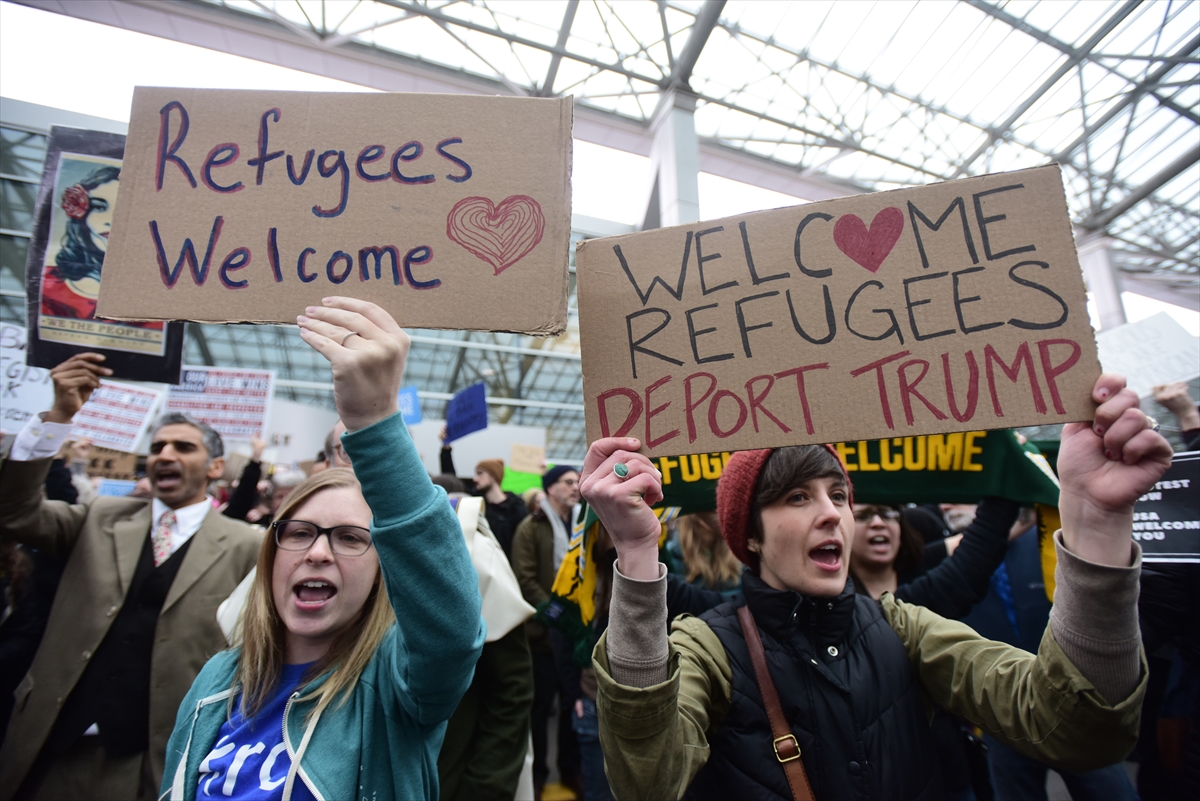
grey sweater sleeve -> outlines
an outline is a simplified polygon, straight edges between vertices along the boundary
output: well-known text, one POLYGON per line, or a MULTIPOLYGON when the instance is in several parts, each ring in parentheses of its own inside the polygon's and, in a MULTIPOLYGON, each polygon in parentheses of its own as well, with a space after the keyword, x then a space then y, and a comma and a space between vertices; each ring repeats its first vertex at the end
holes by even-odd
POLYGON ((658 579, 651 581, 639 581, 623 576, 615 564, 607 634, 608 668, 611 676, 619 684, 631 687, 642 688, 659 684, 669 679, 669 654, 666 595, 667 583, 665 566, 660 563, 660 574, 658 579))
POLYGON ((1141 563, 1141 548, 1131 540, 1131 566, 1122 568, 1093 564, 1071 553, 1062 541, 1062 531, 1054 534, 1057 553, 1056 584, 1050 627, 1055 640, 1064 653, 1082 674, 1111 705, 1125 700, 1136 687, 1141 677, 1141 643, 1137 609, 1141 563))

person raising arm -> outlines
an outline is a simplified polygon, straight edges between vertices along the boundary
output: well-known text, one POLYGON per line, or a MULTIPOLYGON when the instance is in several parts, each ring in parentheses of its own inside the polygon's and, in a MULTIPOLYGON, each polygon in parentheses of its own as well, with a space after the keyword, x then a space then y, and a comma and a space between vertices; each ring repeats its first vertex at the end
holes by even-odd
POLYGON ((761 639, 768 673, 777 690, 789 734, 774 737, 737 606, 729 603, 696 618, 680 618, 666 637, 665 578, 657 557, 658 521, 649 507, 661 499, 661 477, 633 439, 617 438, 593 442, 583 469, 583 493, 608 529, 618 551, 609 628, 593 652, 599 687, 600 734, 616 798, 793 797, 784 761, 799 759, 817 799, 856 797, 896 799, 936 797, 941 789, 924 699, 928 697, 1025 754, 1068 769, 1097 768, 1124 757, 1135 741, 1146 678, 1135 614, 1141 551, 1131 537, 1133 504, 1170 466, 1170 451, 1119 376, 1103 375, 1094 386, 1095 422, 1065 426, 1060 456, 1062 531, 1056 534, 1058 587, 1055 608, 1037 656, 980 637, 967 627, 885 594, 879 602, 856 592, 846 576, 854 532, 850 481, 833 451, 820 445, 734 453, 718 485, 718 512, 730 549, 752 568, 742 581, 751 623, 761 639))

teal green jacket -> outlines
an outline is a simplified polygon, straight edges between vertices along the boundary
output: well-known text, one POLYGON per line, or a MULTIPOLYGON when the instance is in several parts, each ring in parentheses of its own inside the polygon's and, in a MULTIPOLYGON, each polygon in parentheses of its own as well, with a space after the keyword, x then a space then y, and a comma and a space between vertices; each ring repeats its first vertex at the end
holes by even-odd
MULTIPOLYGON (((432 485, 398 413, 365 429, 345 434, 342 440, 373 513, 372 535, 397 621, 388 632, 344 705, 336 698, 317 721, 305 721, 315 702, 289 702, 284 714, 285 741, 289 755, 301 754, 295 781, 303 781, 318 799, 383 801, 438 798, 437 758, 449 719, 469 685, 485 639, 478 581, 456 516, 443 490, 432 485)), ((167 751, 161 797, 195 800, 200 765, 215 743, 226 713, 239 652, 236 648, 214 656, 201 671, 181 705, 167 751)), ((297 696, 307 695, 328 677, 326 673, 299 690, 297 696)))

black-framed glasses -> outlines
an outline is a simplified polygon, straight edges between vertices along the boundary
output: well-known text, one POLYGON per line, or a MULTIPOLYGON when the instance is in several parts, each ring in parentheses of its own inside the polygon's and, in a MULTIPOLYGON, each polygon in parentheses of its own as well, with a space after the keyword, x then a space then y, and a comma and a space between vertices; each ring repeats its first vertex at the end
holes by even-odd
POLYGON ((321 534, 328 537, 332 551, 339 556, 357 557, 364 554, 372 547, 372 539, 369 529, 357 526, 344 525, 324 528, 307 521, 297 520, 277 520, 272 523, 276 545, 282 550, 300 552, 309 550, 321 534))
POLYGON ((877 515, 885 522, 899 522, 901 515, 900 511, 894 508, 886 506, 871 505, 867 505, 860 508, 854 512, 854 518, 856 522, 864 523, 868 523, 877 515))

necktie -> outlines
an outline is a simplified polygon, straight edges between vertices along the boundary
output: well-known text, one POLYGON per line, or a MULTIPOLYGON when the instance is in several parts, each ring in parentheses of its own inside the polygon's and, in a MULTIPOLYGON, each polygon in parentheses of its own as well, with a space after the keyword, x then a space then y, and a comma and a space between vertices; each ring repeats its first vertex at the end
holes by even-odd
POLYGON ((162 516, 153 534, 152 541, 153 554, 155 566, 159 566, 171 556, 171 527, 176 523, 176 517, 174 511, 167 511, 162 516))

